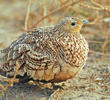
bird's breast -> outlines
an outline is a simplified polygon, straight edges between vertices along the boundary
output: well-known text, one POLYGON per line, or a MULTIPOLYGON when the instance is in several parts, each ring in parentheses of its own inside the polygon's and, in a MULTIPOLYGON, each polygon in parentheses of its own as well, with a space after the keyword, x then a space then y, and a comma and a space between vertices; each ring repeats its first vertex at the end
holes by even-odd
POLYGON ((82 66, 83 66, 87 58, 89 48, 88 50, 88 44, 84 37, 80 34, 81 35, 76 36, 72 36, 74 35, 70 36, 64 37, 65 38, 61 41, 60 42, 64 49, 64 53, 65 55, 66 61, 73 65, 82 66))

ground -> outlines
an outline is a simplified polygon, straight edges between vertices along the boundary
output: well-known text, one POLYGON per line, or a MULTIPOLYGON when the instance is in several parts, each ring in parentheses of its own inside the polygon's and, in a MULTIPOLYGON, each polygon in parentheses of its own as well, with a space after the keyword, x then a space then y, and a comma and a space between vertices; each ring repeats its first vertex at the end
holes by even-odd
MULTIPOLYGON (((80 12, 77 10, 79 6, 78 5, 73 8, 75 13, 74 14, 78 15, 79 13, 85 16, 89 19, 90 23, 90 24, 84 26, 82 30, 81 31, 86 39, 88 41, 90 50, 86 64, 82 70, 76 75, 76 77, 68 81, 68 84, 71 84, 69 88, 61 91, 57 92, 52 99, 55 100, 110 100, 110 40, 109 42, 110 31, 109 26, 110 28, 110 13, 106 12, 105 14, 103 11, 98 13, 99 14, 98 16, 97 11, 93 10, 88 11, 88 10, 84 8, 80 10, 80 12), (96 14, 98 21, 93 21, 95 23, 92 23, 92 20, 96 17, 96 14), (81 11, 84 10, 84 12, 81 11)), ((0 8, 0 18, 1 22, 0 27, 0 49, 2 49, 6 47, 20 35, 24 30, 24 23, 26 12, 26 8, 27 8, 25 0, 20 1, 20 0, 17 1, 13 0, 4 1, 0 0, 1 5, 0 8)), ((5 95, 3 97, 1 93, 0 95, 0 100, 48 100, 53 91, 48 89, 41 89, 35 85, 29 84, 21 84, 15 83, 13 87, 9 87, 7 91, 3 94, 5 95)), ((63 10, 56 14, 51 17, 51 19, 49 16, 48 20, 41 21, 41 23, 37 26, 50 25, 48 26, 53 25, 61 18, 60 13, 62 14, 63 10), (48 23, 50 24, 45 24, 48 23)), ((43 16, 44 10, 45 8, 40 7, 41 11, 41 13, 38 9, 39 6, 35 7, 38 2, 37 3, 33 3, 32 9, 31 16, 33 20, 40 19, 41 16, 43 16)), ((4 85, 7 83, 1 82, 0 83, 4 85)), ((48 9, 52 10, 52 9, 49 5, 48 9)), ((52 8, 58 7, 54 5, 51 6, 55 6, 52 8)), ((2 79, 2 76, 0 76, 0 79, 2 79)), ((105 3, 108 4, 110 3, 105 3)))
MULTIPOLYGON (((93 58, 89 58, 86 65, 85 66, 80 73, 78 73, 76 77, 68 81, 68 83, 71 83, 71 86, 69 88, 56 93, 52 99, 53 100, 110 100, 110 67, 109 63, 110 59, 105 59, 105 61, 101 61, 100 62, 98 58, 97 61, 92 61, 95 59, 93 58), (102 63, 104 62, 104 64, 102 63)), ((14 86, 9 88, 5 93, 4 96, 0 96, 0 100, 48 100, 49 96, 54 92, 48 89, 41 89, 35 85, 25 84, 14 84, 14 86)))

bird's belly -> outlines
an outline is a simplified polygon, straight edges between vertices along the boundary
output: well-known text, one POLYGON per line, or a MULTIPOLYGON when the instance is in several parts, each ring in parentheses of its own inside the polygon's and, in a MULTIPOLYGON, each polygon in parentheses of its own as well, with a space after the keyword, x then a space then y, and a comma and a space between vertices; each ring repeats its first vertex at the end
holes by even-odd
POLYGON ((45 70, 38 70, 34 71, 34 73, 33 75, 33 71, 28 71, 30 72, 30 76, 35 80, 43 80, 49 82, 57 82, 55 83, 65 81, 68 79, 70 79, 74 77, 79 71, 82 67, 70 66, 69 64, 63 63, 61 67, 60 65, 56 67, 57 66, 53 66, 52 68, 45 70))
POLYGON ((75 77, 75 76, 83 67, 84 66, 79 66, 71 65, 67 63, 62 60, 60 60, 60 63, 62 67, 61 68, 59 73, 55 74, 54 79, 53 78, 52 82, 60 82, 65 81, 74 77, 75 77))
POLYGON ((54 79, 51 81, 57 83, 58 82, 62 82, 72 78, 78 73, 76 71, 75 73, 69 72, 60 72, 59 74, 55 75, 54 79))
POLYGON ((71 69, 70 71, 68 67, 68 69, 64 71, 60 71, 59 73, 55 74, 53 70, 48 70, 49 73, 48 74, 44 73, 45 74, 41 75, 42 74, 37 71, 34 76, 33 79, 36 80, 44 80, 48 82, 57 82, 55 83, 65 81, 74 77, 78 72, 80 68, 78 68, 74 70, 71 69))

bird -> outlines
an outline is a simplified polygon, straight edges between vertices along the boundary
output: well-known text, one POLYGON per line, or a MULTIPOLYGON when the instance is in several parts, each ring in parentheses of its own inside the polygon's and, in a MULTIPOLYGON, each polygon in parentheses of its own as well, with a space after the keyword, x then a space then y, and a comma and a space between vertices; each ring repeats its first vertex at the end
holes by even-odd
POLYGON ((28 31, 23 33, 14 41, 6 48, 2 50, 0 50, 0 74, 9 78, 12 78, 16 69, 16 61, 19 65, 18 72, 16 78, 18 78, 20 82, 24 83, 33 80, 39 83, 45 83, 43 84, 50 83, 58 83, 66 81, 66 80, 74 78, 76 75, 84 66, 88 57, 89 47, 88 48, 88 43, 80 32, 81 28, 82 28, 83 24, 87 23, 88 21, 83 18, 73 17, 65 17, 58 23, 54 26, 48 26, 36 28, 34 28, 28 31))

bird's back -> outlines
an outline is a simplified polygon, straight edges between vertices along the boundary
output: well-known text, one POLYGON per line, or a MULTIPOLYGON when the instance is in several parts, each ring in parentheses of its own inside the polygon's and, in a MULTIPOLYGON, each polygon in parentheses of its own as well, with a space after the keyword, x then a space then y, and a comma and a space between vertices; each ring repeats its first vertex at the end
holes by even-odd
POLYGON ((23 33, 18 39, 12 42, 10 46, 0 51, 0 69, 9 76, 13 76, 14 74, 14 72, 16 68, 15 65, 16 67, 16 63, 17 61, 20 65, 20 66, 19 70, 20 69, 19 73, 20 75, 24 75, 27 71, 28 73, 28 69, 33 70, 38 70, 39 68, 42 69, 41 66, 41 62, 42 64, 42 65, 47 66, 48 63, 49 65, 50 60, 50 56, 52 60, 52 51, 50 54, 49 48, 51 51, 51 48, 47 47, 48 45, 50 40, 50 36, 51 32, 50 31, 54 28, 52 27, 46 27, 44 28, 40 28, 34 29, 28 32, 23 33), (47 51, 46 49, 47 48, 47 51))

